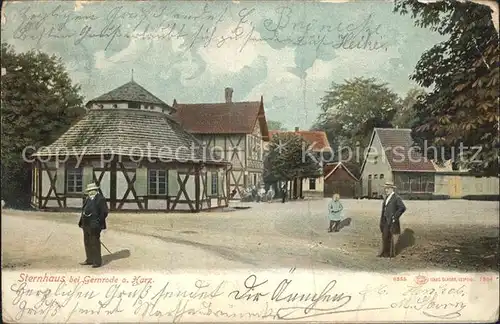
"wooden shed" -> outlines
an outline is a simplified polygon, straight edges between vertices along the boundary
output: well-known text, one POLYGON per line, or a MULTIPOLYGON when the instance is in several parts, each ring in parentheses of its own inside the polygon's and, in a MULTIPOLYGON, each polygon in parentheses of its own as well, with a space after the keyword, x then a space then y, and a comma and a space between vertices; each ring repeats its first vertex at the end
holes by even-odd
POLYGON ((358 197, 360 188, 359 183, 359 179, 349 169, 345 164, 341 162, 328 164, 324 168, 324 197, 331 197, 334 193, 338 193, 341 197, 345 198, 349 198, 358 197))

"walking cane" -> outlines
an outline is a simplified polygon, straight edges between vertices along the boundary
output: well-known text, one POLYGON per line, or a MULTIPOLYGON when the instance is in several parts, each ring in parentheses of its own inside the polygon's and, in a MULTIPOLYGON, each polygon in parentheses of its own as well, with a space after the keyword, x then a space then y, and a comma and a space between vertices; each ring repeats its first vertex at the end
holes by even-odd
POLYGON ((112 252, 105 246, 103 242, 100 242, 103 247, 107 250, 109 254, 112 254, 112 252))
POLYGON ((389 229, 390 237, 390 254, 389 258, 392 259, 393 249, 394 248, 393 243, 393 238, 392 227, 393 223, 392 223, 389 229))
POLYGON ((390 234, 390 253, 389 258, 392 259, 393 249, 393 236, 391 231, 390 234))

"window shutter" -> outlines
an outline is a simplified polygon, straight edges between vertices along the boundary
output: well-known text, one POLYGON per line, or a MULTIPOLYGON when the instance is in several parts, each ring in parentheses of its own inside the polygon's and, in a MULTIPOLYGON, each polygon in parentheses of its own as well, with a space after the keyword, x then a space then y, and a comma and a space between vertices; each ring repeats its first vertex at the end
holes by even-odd
POLYGON ((212 174, 211 172, 207 172, 207 195, 210 196, 213 194, 212 191, 212 174))
POLYGON ((85 191, 86 186, 91 183, 93 182, 93 167, 91 166, 87 166, 83 168, 83 179, 82 183, 83 187, 83 191, 85 191))
POLYGON ((145 167, 141 167, 136 169, 136 179, 134 184, 134 188, 138 196, 144 196, 148 195, 148 169, 145 167))
POLYGON ((65 167, 64 165, 60 165, 56 172, 56 193, 60 194, 64 194, 65 188, 65 167))
POLYGON ((171 196, 176 197, 178 193, 180 187, 178 181, 177 176, 178 178, 177 171, 178 170, 168 170, 168 195, 171 196))

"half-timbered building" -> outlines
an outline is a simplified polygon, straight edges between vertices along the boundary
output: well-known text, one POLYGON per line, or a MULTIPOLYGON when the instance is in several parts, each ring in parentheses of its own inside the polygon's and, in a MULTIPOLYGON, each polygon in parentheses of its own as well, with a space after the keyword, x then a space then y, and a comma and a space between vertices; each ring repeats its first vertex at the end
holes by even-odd
POLYGON ((226 182, 227 162, 213 155, 209 156, 199 141, 176 122, 170 114, 175 110, 133 81, 87 103, 87 113, 65 133, 48 147, 40 148, 33 156, 33 169, 32 206, 38 209, 60 209, 81 207, 84 187, 93 181, 98 184, 112 211, 121 210, 189 211, 194 212, 220 207, 227 206, 227 193, 226 182))
POLYGON ((209 152, 218 153, 220 157, 231 163, 228 173, 228 193, 234 192, 233 199, 240 199, 242 190, 252 185, 258 185, 263 182, 262 176, 263 172, 263 142, 269 140, 268 131, 262 95, 260 101, 248 102, 232 102, 233 89, 225 88, 225 103, 208 103, 182 104, 174 100, 173 107, 176 111, 175 116, 184 129, 196 136, 206 147, 209 152))

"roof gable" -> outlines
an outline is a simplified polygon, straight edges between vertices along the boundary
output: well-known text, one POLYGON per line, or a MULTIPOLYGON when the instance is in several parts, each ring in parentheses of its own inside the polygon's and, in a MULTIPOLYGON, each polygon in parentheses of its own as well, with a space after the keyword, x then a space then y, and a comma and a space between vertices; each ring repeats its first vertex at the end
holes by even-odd
POLYGON ((341 162, 337 162, 337 163, 328 164, 325 168, 324 171, 325 169, 324 175, 325 173, 324 179, 326 180, 330 177, 337 171, 341 169, 345 170, 355 181, 356 181, 360 180, 341 162))
POLYGON ((166 103, 148 91, 143 87, 134 81, 133 80, 94 99, 90 100, 89 103, 96 102, 118 102, 122 101, 137 102, 153 104, 170 107, 166 103))
POLYGON ((331 151, 330 145, 325 132, 323 131, 280 131, 274 130, 269 132, 269 136, 271 139, 273 135, 280 133, 292 133, 296 134, 300 136, 309 143, 311 144, 311 150, 319 152, 320 151, 331 151))
MULTIPOLYGON (((422 172, 436 172, 433 163, 422 154, 414 144, 411 134, 411 129, 383 128, 375 128, 372 134, 369 147, 371 149, 375 136, 377 136, 383 149, 383 152, 374 152, 383 157, 393 171, 422 172)), ((363 171, 370 150, 368 150, 364 160, 362 169, 363 171)))
POLYGON ((267 123, 264 110, 263 103, 261 97, 261 101, 247 102, 213 103, 180 104, 176 102, 174 104, 174 109, 176 109, 175 117, 185 129, 194 134, 252 134, 256 123, 258 121, 263 139, 267 139, 268 135, 267 123))

